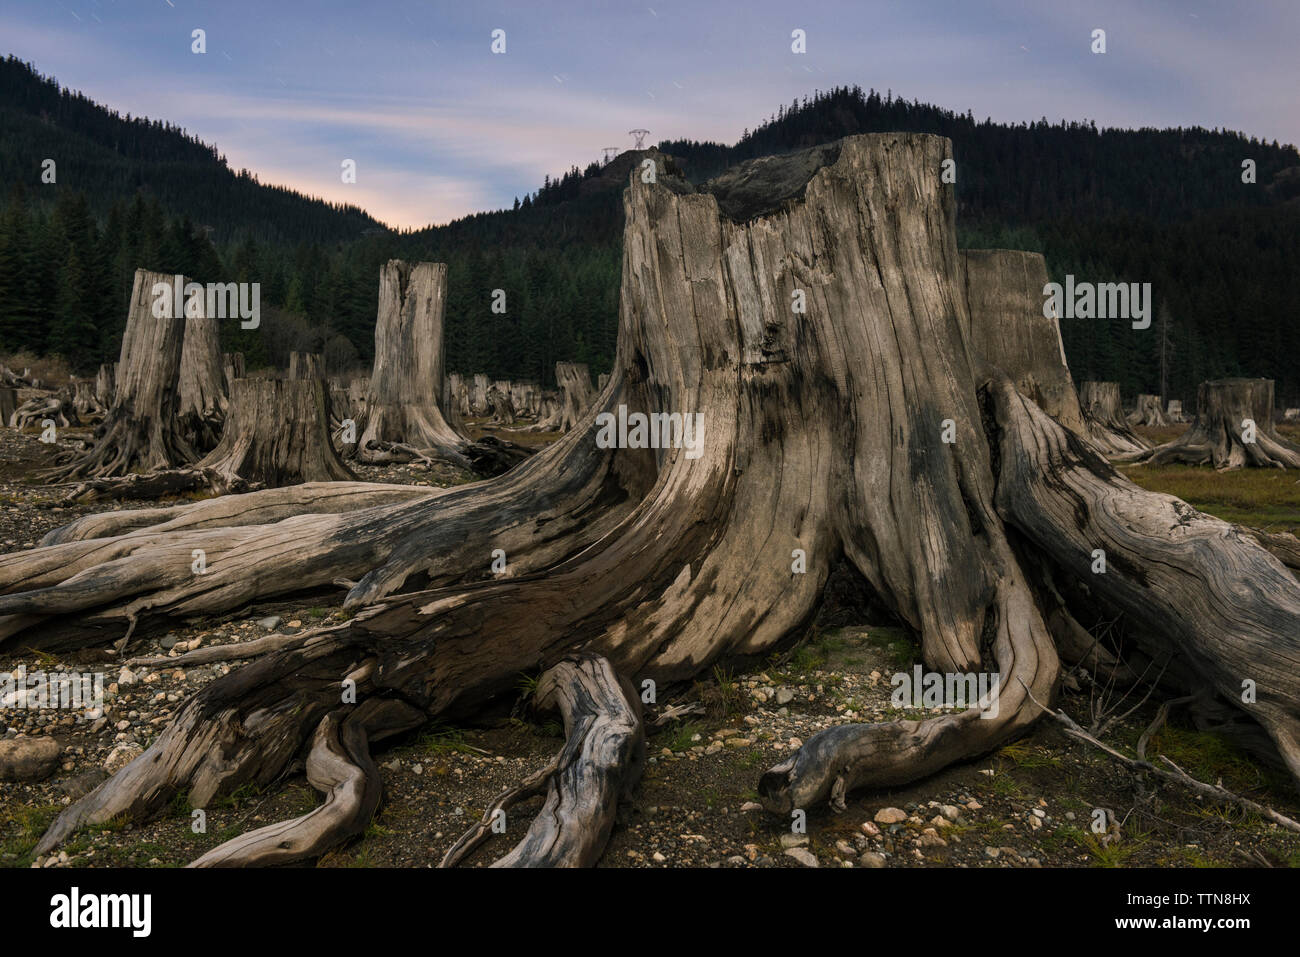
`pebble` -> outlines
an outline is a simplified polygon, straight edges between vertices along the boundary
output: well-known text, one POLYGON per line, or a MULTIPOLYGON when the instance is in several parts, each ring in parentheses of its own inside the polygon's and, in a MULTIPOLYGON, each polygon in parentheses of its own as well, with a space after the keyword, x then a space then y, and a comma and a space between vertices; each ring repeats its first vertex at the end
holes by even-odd
POLYGON ((875 814, 874 819, 876 823, 888 825, 900 823, 906 820, 908 816, 903 810, 893 807, 887 807, 880 810, 875 814))
POLYGON ((804 867, 817 868, 820 866, 818 859, 809 851, 802 847, 794 847, 785 850, 785 855, 793 859, 804 867))

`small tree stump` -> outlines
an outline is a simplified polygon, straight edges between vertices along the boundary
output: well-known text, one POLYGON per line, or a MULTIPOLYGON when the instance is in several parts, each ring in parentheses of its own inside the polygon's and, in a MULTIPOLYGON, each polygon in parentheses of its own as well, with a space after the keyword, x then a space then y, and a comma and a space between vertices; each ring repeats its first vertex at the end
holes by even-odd
POLYGON ((17 406, 17 393, 16 389, 9 387, 0 387, 0 424, 10 424, 10 421, 16 410, 17 406))
POLYGON ((1161 405, 1159 396, 1151 394, 1138 394, 1134 411, 1127 416, 1127 422, 1133 426, 1140 425, 1155 428, 1166 427, 1170 424, 1168 418, 1161 405))
POLYGON ((315 378, 285 380, 244 378, 235 380, 224 434, 218 446, 196 466, 199 470, 212 469, 230 483, 240 479, 273 487, 320 481, 356 481, 356 477, 338 456, 330 442, 323 381, 315 378))
POLYGON ((1141 455, 1151 448, 1150 444, 1132 431, 1123 415, 1118 382, 1084 381, 1081 386, 1079 396, 1087 428, 1087 438, 1105 455, 1118 457, 1141 455))
MULTIPOLYGON (((182 352, 177 386, 179 423, 189 445, 201 454, 211 450, 220 440, 228 402, 228 394, 219 342, 219 319, 202 315, 191 315, 188 304, 184 323, 182 352)), ((198 311, 205 312, 206 304, 198 311)))
POLYGON ((578 363, 558 362, 556 366, 556 376, 562 396, 559 429, 566 432, 572 429, 578 422, 585 411, 592 405, 595 395, 592 389, 590 376, 586 364, 578 363))

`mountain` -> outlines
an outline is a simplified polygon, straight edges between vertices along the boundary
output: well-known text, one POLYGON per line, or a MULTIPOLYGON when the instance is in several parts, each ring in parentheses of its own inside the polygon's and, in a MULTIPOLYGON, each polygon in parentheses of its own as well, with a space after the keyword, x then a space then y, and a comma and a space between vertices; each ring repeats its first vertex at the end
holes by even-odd
MULTIPOLYGON (((225 348, 244 350, 251 363, 285 364, 293 349, 324 351, 331 369, 366 363, 372 352, 377 270, 391 256, 448 262, 447 368, 551 383, 556 359, 586 361, 595 374, 613 362, 621 265, 621 190, 643 154, 632 152, 551 178, 508 210, 479 213, 442 226, 401 233, 388 231, 358 209, 324 203, 229 170, 215 148, 162 123, 119 117, 12 59, 6 62, 0 104, 0 172, 33 186, 13 192, 0 216, 0 350, 65 351, 85 371, 117 354, 131 272, 137 265, 207 279, 262 282, 263 328, 254 334, 224 328, 225 348), (33 173, 60 142, 60 184, 42 188, 33 173), (489 309, 496 288, 508 295, 504 316, 489 309), (67 288, 82 291, 51 298, 42 291, 67 288)), ((1126 393, 1159 391, 1163 342, 1169 395, 1191 403, 1200 380, 1237 374, 1275 378, 1279 404, 1300 405, 1300 156, 1294 148, 1216 129, 1103 130, 1088 122, 1002 124, 854 87, 822 92, 784 107, 733 145, 669 140, 657 145, 697 185, 745 159, 801 149, 860 132, 898 130, 935 132, 953 139, 961 245, 1028 249, 1045 253, 1054 280, 1151 282, 1157 320, 1145 331, 1115 320, 1062 320, 1063 339, 1075 378, 1117 379, 1126 393), (1243 182, 1242 161, 1254 161, 1254 183, 1243 182)))

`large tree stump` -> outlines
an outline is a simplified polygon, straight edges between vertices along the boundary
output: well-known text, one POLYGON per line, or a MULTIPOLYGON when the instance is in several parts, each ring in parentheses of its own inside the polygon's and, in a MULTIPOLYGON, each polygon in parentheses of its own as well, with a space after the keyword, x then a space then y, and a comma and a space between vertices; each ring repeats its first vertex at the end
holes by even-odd
POLYGON ((180 417, 179 381, 186 316, 176 316, 169 296, 155 314, 154 284, 171 288, 173 276, 137 269, 119 361, 116 395, 93 447, 50 473, 50 477, 70 479, 122 476, 134 472, 149 472, 193 462, 198 456, 186 436, 180 417))
POLYGON ((1119 385, 1115 382, 1084 381, 1080 388, 1079 397, 1087 428, 1087 437, 1103 454, 1112 457, 1130 457, 1143 454, 1151 448, 1150 443, 1133 432, 1126 420, 1122 409, 1119 385))
POLYGON ((179 425, 189 445, 198 453, 205 453, 215 447, 221 436, 228 403, 227 390, 219 341, 219 319, 206 316, 206 303, 202 303, 192 316, 189 303, 186 308, 181 359, 177 385, 179 425))
MULTIPOLYGON (((852 787, 893 787, 994 748, 1024 731, 1050 702, 1060 667, 1052 622, 1077 609, 1037 585, 1047 572, 1091 583, 1086 601, 1128 610, 1156 644, 1179 650, 1183 672, 1225 698, 1257 678, 1261 707, 1241 709, 1264 729, 1298 778, 1296 717, 1300 712, 1300 582, 1252 539, 1172 498, 1134 488, 998 374, 974 363, 956 245, 955 197, 939 176, 952 145, 938 136, 881 133, 756 162, 700 194, 666 174, 626 189, 620 331, 612 382, 566 436, 502 478, 351 509, 357 491, 326 512, 314 487, 293 518, 294 494, 255 492, 154 516, 81 519, 39 549, 0 557, 0 637, 151 626, 177 614, 205 614, 347 578, 349 621, 299 635, 185 701, 146 753, 61 813, 35 850, 43 855, 85 823, 151 816, 184 791, 195 808, 246 784, 269 786, 309 747, 328 811, 210 853, 220 860, 251 860, 277 846, 299 858, 354 834, 370 808, 368 741, 436 715, 470 715, 515 688, 520 671, 549 670, 578 650, 605 659, 612 674, 631 681, 689 679, 728 655, 764 655, 812 622, 833 565, 847 559, 888 609, 918 636, 928 671, 999 676, 997 687, 962 710, 916 721, 842 725, 817 735, 758 781, 760 801, 775 814, 842 802, 852 787), (1107 575, 1091 582, 1092 549, 1115 554, 1107 575), (189 575, 189 548, 207 546, 208 574, 189 575), (654 414, 655 443, 645 433, 611 426, 654 414), (485 578, 496 548, 509 555, 509 574, 485 578), (353 680, 358 704, 340 705, 340 681, 353 680), (788 310, 796 289, 805 291, 806 313, 788 310), (795 549, 807 557, 802 573, 790 567, 795 549)), ((601 832, 608 801, 572 800, 609 789, 559 789, 550 834, 601 832)), ((613 746, 590 750, 570 728, 574 774, 611 782, 613 746)), ((613 695, 602 692, 572 714, 604 715, 610 744, 633 739, 613 695)), ((566 863, 595 855, 582 841, 570 841, 566 863)))
POLYGON ((239 478, 273 488, 306 482, 355 481, 356 477, 336 453, 330 441, 323 379, 313 377, 284 380, 236 378, 233 387, 225 431, 217 447, 197 465, 197 469, 211 469, 230 483, 239 478))
POLYGON ((968 340, 979 356, 1012 375, 1017 389, 1065 427, 1082 436, 1087 432, 1076 390, 1066 361, 1057 318, 1043 317, 1043 287, 1049 282, 1046 263, 1042 254, 999 249, 962 251, 962 274, 969 316, 968 340))
POLYGON ((1126 420, 1130 426, 1143 426, 1155 428, 1168 427, 1170 421, 1163 408, 1158 395, 1148 394, 1138 394, 1134 411, 1127 416, 1126 420))
POLYGON ((397 445, 435 451, 468 468, 462 449, 468 440, 454 431, 446 421, 439 406, 442 389, 444 352, 443 319, 446 297, 447 265, 421 262, 413 266, 400 260, 390 260, 381 271, 374 365, 365 402, 364 421, 357 444, 358 455, 363 462, 376 457, 372 448, 397 445))
POLYGON ((10 387, 0 387, 0 424, 9 425, 17 407, 17 390, 10 387))
POLYGON ((1245 466, 1287 468, 1300 468, 1300 447, 1280 437, 1273 425, 1273 380, 1237 378, 1203 382, 1198 389, 1198 412, 1192 426, 1178 438, 1153 450, 1139 461, 1143 464, 1160 465, 1175 462, 1195 465, 1210 464, 1216 469, 1227 470, 1245 466))
POLYGON ((1187 422, 1186 416, 1184 412, 1182 401, 1177 399, 1170 399, 1167 406, 1166 415, 1167 420, 1171 423, 1180 424, 1187 422))

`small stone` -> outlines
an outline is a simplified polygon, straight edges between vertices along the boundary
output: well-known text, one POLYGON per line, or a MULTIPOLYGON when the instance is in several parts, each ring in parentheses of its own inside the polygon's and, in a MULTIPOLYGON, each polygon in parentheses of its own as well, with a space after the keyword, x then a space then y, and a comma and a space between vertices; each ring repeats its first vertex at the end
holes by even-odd
POLYGON ((857 860, 858 866, 876 869, 883 868, 887 865, 885 859, 881 854, 871 851, 862 851, 857 860))
POLYGON ((809 851, 802 847, 794 847, 785 850, 785 855, 793 859, 804 867, 817 868, 820 866, 817 858, 809 851))
POLYGON ((255 621, 258 626, 268 631, 274 630, 281 623, 281 618, 277 616, 270 616, 255 621))
POLYGON ((662 863, 668 859, 660 852, 657 851, 653 853, 652 858, 655 862, 662 863))
POLYGON ((740 809, 741 812, 747 812, 762 811, 762 805, 756 802, 745 802, 740 809))
POLYGON ((836 841, 835 847, 838 853, 842 856, 848 858, 856 857, 857 852, 855 848, 846 841, 842 839, 836 841))
POLYGON ((137 680, 135 673, 128 668, 124 667, 120 671, 117 682, 120 686, 129 686, 135 684, 137 680))
POLYGON ((965 807, 969 810, 974 811, 981 810, 983 806, 976 800, 973 799, 966 803, 965 807))
POLYGON ((295 628, 301 628, 302 624, 301 620, 296 619, 288 621, 288 627, 295 628))
POLYGON ((984 850, 985 856, 991 859, 997 859, 1001 853, 998 848, 990 847, 986 847, 984 850))
POLYGON ((159 645, 162 650, 167 651, 171 650, 178 642, 177 636, 173 633, 168 633, 159 640, 159 645))
POLYGON ((888 825, 897 824, 906 820, 908 816, 903 810, 893 807, 887 807, 880 810, 875 814, 874 819, 876 823, 888 825))
POLYGON ((947 842, 938 835, 937 831, 933 828, 925 828, 919 838, 919 842, 922 847, 943 847, 947 846, 947 842))
POLYGON ((422 764, 412 764, 411 769, 412 773, 418 776, 422 774, 423 768, 422 764))
POLYGON ((775 698, 775 703, 779 706, 783 706, 787 705, 794 700, 795 694, 791 689, 784 687, 776 689, 775 698))
POLYGON ((804 834, 783 833, 779 838, 782 848, 787 849, 807 846, 809 842, 808 836, 804 834))
POLYGON ((961 809, 953 805, 945 804, 940 806, 940 813, 949 821, 954 822, 958 821, 961 815, 961 809))
POLYGON ((880 829, 872 821, 862 822, 860 826, 861 830, 869 837, 875 838, 879 838, 881 835, 880 829))

